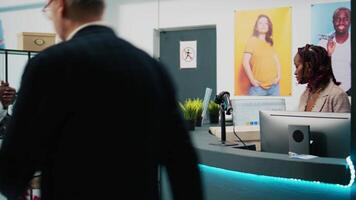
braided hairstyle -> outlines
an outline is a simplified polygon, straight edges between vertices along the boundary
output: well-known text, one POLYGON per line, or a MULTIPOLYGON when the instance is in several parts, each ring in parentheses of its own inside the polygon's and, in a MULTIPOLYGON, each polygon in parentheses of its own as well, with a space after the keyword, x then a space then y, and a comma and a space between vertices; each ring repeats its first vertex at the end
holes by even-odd
POLYGON ((303 76, 304 82, 308 83, 308 87, 311 91, 315 91, 319 89, 325 89, 331 79, 337 86, 341 83, 336 80, 332 70, 331 58, 325 48, 316 45, 306 44, 304 47, 298 48, 298 54, 302 60, 303 66, 303 76))

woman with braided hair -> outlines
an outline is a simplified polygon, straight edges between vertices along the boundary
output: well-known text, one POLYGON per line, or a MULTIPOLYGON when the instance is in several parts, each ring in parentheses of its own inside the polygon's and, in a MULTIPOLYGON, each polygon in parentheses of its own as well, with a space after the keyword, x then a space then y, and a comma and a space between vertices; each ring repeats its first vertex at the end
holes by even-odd
POLYGON ((346 92, 337 85, 341 84, 336 80, 332 70, 331 62, 331 58, 323 47, 314 45, 307 44, 306 46, 299 48, 297 53, 294 58, 294 63, 296 67, 295 73, 294 73, 299 84, 307 84, 307 87, 301 96, 299 106, 299 111, 326 112, 339 112, 341 113, 350 112, 351 106, 346 92))

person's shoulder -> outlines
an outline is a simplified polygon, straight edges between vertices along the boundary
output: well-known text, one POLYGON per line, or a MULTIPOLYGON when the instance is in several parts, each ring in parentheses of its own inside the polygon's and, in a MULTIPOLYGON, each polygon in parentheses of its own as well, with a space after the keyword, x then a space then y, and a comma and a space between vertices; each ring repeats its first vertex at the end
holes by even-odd
POLYGON ((331 93, 332 93, 330 98, 333 103, 334 101, 335 109, 338 108, 341 109, 336 112, 350 112, 351 102, 348 96, 344 90, 340 87, 336 85, 333 86, 331 93))
POLYGON ((144 62, 149 61, 154 64, 157 64, 157 61, 150 55, 147 52, 128 41, 120 37, 117 37, 117 47, 124 56, 125 54, 125 59, 137 62, 144 62))
POLYGON ((246 42, 245 49, 245 53, 250 53, 254 52, 254 50, 256 47, 258 43, 257 38, 255 36, 251 36, 246 42))
POLYGON ((335 94, 342 94, 347 96, 346 92, 339 86, 335 85, 334 90, 335 94))
POLYGON ((149 54, 137 47, 131 43, 121 38, 116 35, 111 35, 105 38, 96 38, 95 44, 91 43, 90 45, 87 40, 86 42, 87 37, 75 38, 71 40, 62 42, 48 48, 44 50, 37 55, 31 59, 33 63, 41 63, 38 65, 45 66, 51 66, 52 70, 56 68, 56 66, 61 67, 65 64, 71 63, 74 60, 82 59, 83 57, 95 54, 99 51, 108 53, 102 54, 98 54, 98 57, 103 56, 108 58, 114 56, 116 60, 122 60, 122 62, 137 63, 143 63, 147 64, 148 62, 152 65, 157 65, 154 60, 149 54))
POLYGON ((305 89, 300 96, 300 100, 301 99, 307 98, 310 92, 308 88, 305 88, 305 89))
POLYGON ((333 84, 332 87, 332 88, 329 95, 335 96, 338 97, 342 96, 346 98, 348 97, 348 96, 344 90, 339 86, 333 83, 331 84, 333 84))
POLYGON ((29 64, 37 67, 44 66, 50 63, 55 63, 59 61, 63 61, 66 53, 65 48, 66 44, 62 43, 58 43, 45 49, 37 54, 33 57, 30 60, 29 64))
POLYGON ((51 46, 43 50, 30 59, 27 64, 24 70, 24 75, 29 76, 35 76, 44 78, 55 77, 60 77, 66 70, 63 69, 70 65, 67 64, 73 62, 73 54, 74 50, 67 47, 71 45, 67 42, 62 42, 51 46))

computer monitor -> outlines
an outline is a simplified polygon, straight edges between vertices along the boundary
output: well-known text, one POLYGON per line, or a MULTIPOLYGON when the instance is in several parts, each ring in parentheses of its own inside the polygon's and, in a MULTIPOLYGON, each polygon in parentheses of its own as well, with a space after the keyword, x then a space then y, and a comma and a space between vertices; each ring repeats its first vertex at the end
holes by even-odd
POLYGON ((242 125, 260 126, 259 125, 259 111, 261 110, 278 111, 284 111, 286 110, 286 106, 285 99, 283 98, 261 98, 259 99, 232 99, 231 101, 233 109, 233 121, 235 126, 242 125))
POLYGON ((287 154, 289 150, 289 140, 288 125, 307 125, 310 129, 310 138, 311 142, 310 149, 310 154, 323 157, 332 157, 345 158, 350 155, 351 113, 334 113, 312 112, 294 112, 272 111, 259 111, 260 127, 261 151, 266 152, 280 153, 287 154))

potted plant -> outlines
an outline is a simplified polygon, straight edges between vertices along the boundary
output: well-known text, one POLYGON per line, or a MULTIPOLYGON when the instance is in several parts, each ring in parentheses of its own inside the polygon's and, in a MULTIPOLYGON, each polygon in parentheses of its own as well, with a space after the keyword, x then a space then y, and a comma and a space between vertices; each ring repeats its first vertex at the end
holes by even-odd
POLYGON ((183 102, 185 103, 179 103, 181 110, 183 114, 184 119, 186 122, 186 123, 188 130, 194 130, 195 128, 196 119, 197 115, 197 110, 196 103, 191 99, 187 99, 183 102))
POLYGON ((202 118, 203 104, 203 100, 199 98, 195 98, 197 99, 194 99, 195 106, 197 111, 196 120, 196 126, 200 127, 202 124, 202 118))
POLYGON ((210 123, 214 124, 215 123, 219 123, 219 114, 220 108, 218 104, 213 101, 210 101, 208 107, 209 115, 210 123))

